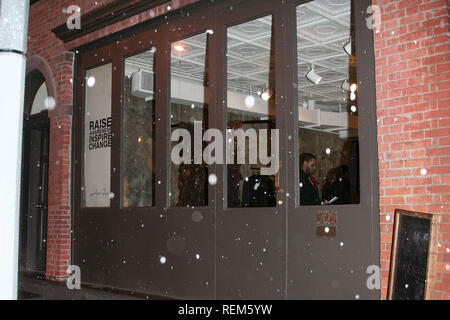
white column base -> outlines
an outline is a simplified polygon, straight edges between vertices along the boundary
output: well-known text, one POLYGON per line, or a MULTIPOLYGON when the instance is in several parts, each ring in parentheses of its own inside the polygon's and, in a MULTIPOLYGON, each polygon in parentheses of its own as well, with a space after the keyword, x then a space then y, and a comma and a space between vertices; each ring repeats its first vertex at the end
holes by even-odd
POLYGON ((26 60, 23 55, 12 53, 0 53, 0 100, 0 197, 0 299, 5 300, 17 299, 18 271, 19 231, 20 205, 21 166, 22 144, 24 89, 26 60))

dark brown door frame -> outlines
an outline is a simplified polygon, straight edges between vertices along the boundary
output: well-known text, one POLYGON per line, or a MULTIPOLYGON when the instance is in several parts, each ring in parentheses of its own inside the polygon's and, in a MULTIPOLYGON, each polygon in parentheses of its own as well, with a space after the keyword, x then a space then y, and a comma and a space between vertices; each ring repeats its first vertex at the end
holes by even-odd
MULTIPOLYGON (((366 280, 370 275, 365 272, 369 265, 379 266, 379 193, 375 85, 373 31, 367 27, 367 10, 372 4, 370 0, 352 0, 352 17, 354 14, 357 65, 359 129, 360 193, 360 205, 299 206, 298 123, 298 107, 293 110, 294 117, 287 119, 288 132, 294 132, 294 139, 288 141, 288 177, 295 177, 288 180, 287 190, 295 196, 288 200, 287 229, 288 236, 287 245, 287 299, 380 299, 380 290, 369 290, 366 285, 366 280), (326 210, 333 211, 337 214, 337 237, 333 240, 316 237, 316 215, 326 210)), ((295 6, 309 2, 296 0, 285 6, 288 30, 285 42, 287 61, 297 61, 296 13, 295 6)), ((297 71, 294 63, 294 72, 288 72, 286 83, 297 83, 297 71)), ((294 90, 287 95, 289 105, 296 105, 298 91, 294 90)))
POLYGON ((34 264, 38 264, 37 260, 41 260, 42 270, 35 269, 31 270, 27 269, 27 261, 33 257, 28 257, 29 217, 30 175, 30 166, 31 130, 38 130, 44 132, 41 141, 43 144, 45 154, 40 155, 46 157, 40 161, 48 167, 41 173, 47 172, 47 175, 39 178, 43 188, 41 192, 39 202, 30 205, 40 206, 42 216, 40 230, 35 231, 41 233, 41 237, 45 240, 47 232, 47 217, 48 175, 49 131, 50 123, 47 110, 43 111, 38 114, 31 115, 32 107, 36 94, 41 86, 45 81, 44 75, 37 69, 32 69, 26 76, 26 82, 24 100, 24 110, 22 148, 21 183, 20 218, 19 249, 19 273, 22 275, 30 275, 43 278, 45 276, 46 262, 46 242, 41 243, 43 255, 39 256, 39 252, 33 253, 34 264))
MULTIPOLYGON (((113 74, 112 124, 113 136, 111 158, 111 190, 116 196, 112 199, 110 208, 89 208, 81 206, 82 201, 81 192, 74 192, 73 240, 72 261, 83 269, 95 268, 98 261, 109 258, 102 255, 108 249, 96 240, 108 238, 118 243, 129 241, 129 235, 118 234, 117 230, 129 230, 136 227, 137 223, 154 227, 156 232, 147 233, 145 237, 137 233, 132 242, 136 246, 118 248, 117 255, 133 254, 144 261, 150 257, 157 257, 158 252, 152 253, 152 249, 157 249, 166 245, 163 241, 165 228, 183 230, 187 222, 191 221, 192 210, 188 208, 169 208, 168 203, 168 157, 169 135, 165 132, 169 129, 168 103, 170 43, 205 31, 212 26, 211 15, 198 12, 182 17, 177 21, 159 26, 156 33, 153 28, 90 51, 84 52, 77 57, 76 106, 74 133, 74 190, 81 190, 83 183, 83 137, 85 73, 88 69, 112 62, 113 74), (123 208, 120 184, 121 180, 121 156, 120 151, 123 107, 121 103, 125 58, 150 50, 153 46, 156 47, 155 60, 156 87, 162 89, 155 92, 156 139, 163 148, 156 148, 155 160, 156 164, 155 181, 162 181, 154 186, 158 195, 154 207, 136 208, 123 208), (96 256, 98 260, 84 259, 88 256, 96 256), (146 243, 153 243, 156 248, 148 247, 146 243), (165 214, 165 219, 160 218, 161 213, 165 214)), ((106 275, 101 275, 102 270, 98 270, 96 278, 85 276, 81 282, 87 285, 100 285, 120 288, 137 291, 126 282, 141 281, 144 273, 150 276, 155 273, 160 275, 154 282, 162 281, 160 287, 172 277, 159 263, 146 262, 147 270, 127 272, 128 280, 112 284, 106 275)), ((195 209, 203 214, 203 227, 193 228, 192 233, 200 236, 199 243, 212 244, 212 236, 214 213, 214 201, 210 197, 209 206, 195 209)), ((206 272, 200 273, 207 278, 202 285, 202 293, 195 293, 198 297, 210 298, 214 295, 213 270, 214 264, 201 262, 206 272), (204 283, 208 284, 205 288, 204 283)), ((189 284, 177 281, 191 291, 189 284)), ((162 291, 154 294, 165 295, 162 291)))
POLYGON ((279 131, 279 155, 280 167, 278 173, 278 181, 281 191, 276 193, 276 207, 240 208, 226 208, 227 194, 226 165, 217 166, 218 170, 217 197, 218 201, 216 209, 217 223, 216 239, 217 255, 216 259, 217 269, 217 291, 216 298, 221 299, 284 299, 286 294, 285 289, 286 225, 286 201, 285 191, 287 166, 285 161, 287 132, 285 123, 286 119, 287 107, 285 103, 286 89, 283 70, 284 66, 283 46, 282 9, 283 5, 278 1, 238 1, 231 3, 224 3, 216 6, 216 27, 215 32, 217 48, 216 72, 217 86, 217 96, 215 101, 216 111, 216 123, 219 130, 226 133, 227 104, 222 102, 227 100, 227 28, 266 16, 272 16, 272 33, 275 56, 275 93, 273 97, 275 108, 275 121, 276 127, 279 131), (237 236, 242 240, 236 241, 237 236))
MULTIPOLYGON (((49 141, 49 120, 47 110, 34 115, 28 115, 24 117, 23 131, 22 164, 21 199, 20 233, 19 270, 20 274, 35 275, 42 278, 45 275, 46 265, 46 248, 47 220, 48 185, 49 141), (32 169, 29 162, 31 153, 32 130, 37 130, 43 133, 40 140, 42 151, 40 155, 40 171, 39 182, 41 189, 38 202, 34 203, 30 203, 30 174, 32 169), (30 232, 29 219, 30 206, 35 206, 35 209, 40 209, 41 218, 39 230, 34 230, 43 241, 39 245, 44 247, 29 255, 29 240, 30 232), (29 259, 35 260, 32 264, 37 264, 36 268, 32 269, 28 269, 29 259)), ((29 108, 25 108, 25 110, 31 111, 31 104, 29 108)))
MULTIPOLYGON (((280 129, 280 184, 291 197, 278 195, 277 207, 257 211, 268 215, 276 211, 280 218, 276 224, 286 233, 277 235, 281 241, 276 256, 287 261, 281 262, 283 275, 277 281, 283 285, 279 293, 257 293, 249 291, 247 295, 256 297, 297 298, 320 297, 319 293, 310 291, 304 275, 298 274, 305 266, 305 254, 300 254, 301 260, 295 258, 287 251, 295 248, 295 234, 310 231, 310 218, 316 214, 316 208, 298 207, 298 158, 297 123, 296 93, 289 84, 296 83, 296 25, 295 6, 303 2, 290 0, 282 3, 278 1, 237 1, 219 2, 213 6, 204 1, 189 7, 190 17, 186 15, 187 10, 182 8, 170 17, 160 17, 153 22, 142 24, 88 45, 76 60, 76 98, 74 118, 73 179, 74 183, 73 206, 74 210, 73 223, 74 232, 73 245, 73 261, 80 263, 85 253, 96 256, 95 246, 91 248, 87 236, 88 232, 94 233, 106 228, 110 236, 141 218, 151 220, 162 212, 168 216, 173 216, 171 224, 177 219, 185 219, 193 211, 187 208, 168 208, 168 195, 169 117, 170 43, 199 33, 213 26, 214 34, 209 44, 210 82, 210 101, 209 108, 216 108, 216 113, 209 112, 209 127, 224 129, 224 111, 223 104, 225 93, 219 89, 224 87, 225 59, 225 27, 254 19, 269 14, 274 15, 277 54, 276 58, 277 108, 276 126, 280 129), (123 62, 126 57, 148 50, 152 45, 157 47, 155 59, 156 88, 162 90, 156 92, 156 141, 165 146, 156 152, 156 180, 163 183, 155 185, 156 193, 155 206, 150 208, 121 209, 121 160, 120 151, 122 118, 121 99, 123 84, 123 62), (110 62, 114 70, 112 82, 113 90, 112 110, 114 131, 111 164, 111 190, 116 196, 111 202, 111 208, 81 208, 81 193, 83 170, 83 159, 84 79, 86 70, 110 62), (287 140, 288 133, 293 133, 295 139, 287 140), (224 14, 231 6, 236 9, 224 14), (297 275, 292 274, 298 267, 297 275)), ((339 206, 339 215, 351 216, 342 210, 357 213, 349 226, 357 229, 359 224, 367 224, 362 229, 369 234, 368 251, 365 260, 379 266, 378 174, 373 43, 372 30, 367 29, 364 13, 371 4, 369 0, 354 1, 356 16, 356 48, 358 59, 358 67, 360 123, 366 123, 360 129, 360 141, 366 142, 360 152, 361 166, 361 204, 356 206, 339 206)), ((242 209, 224 209, 222 202, 225 188, 223 166, 218 165, 209 167, 209 173, 216 173, 219 182, 214 186, 209 186, 209 206, 201 209, 212 216, 209 222, 215 230, 213 238, 217 241, 217 231, 226 215, 238 216, 249 212, 242 209)), ((237 297, 235 291, 220 291, 228 284, 220 283, 208 289, 207 298, 237 297)), ((214 279, 224 270, 218 262, 220 247, 217 243, 214 249, 214 279)), ((97 284, 112 286, 105 275, 97 284)), ((379 298, 379 291, 375 291, 361 297, 379 298)), ((160 242, 151 236, 146 241, 160 246, 160 242)), ((150 263, 151 268, 159 272, 158 266, 150 263)), ((135 273, 131 278, 138 280, 141 275, 135 273)), ((144 244, 139 250, 149 250, 144 244)), ((164 295, 163 291, 150 293, 164 295)), ((324 297, 330 294, 323 289, 324 297)), ((364 278, 360 269, 359 278, 364 278)))

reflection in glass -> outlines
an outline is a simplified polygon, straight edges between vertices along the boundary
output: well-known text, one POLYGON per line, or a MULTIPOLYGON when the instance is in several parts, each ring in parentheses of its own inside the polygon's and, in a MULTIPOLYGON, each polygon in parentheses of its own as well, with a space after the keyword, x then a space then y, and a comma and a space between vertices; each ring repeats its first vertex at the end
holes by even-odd
MULTIPOLYGON (((275 129, 275 67, 274 38, 271 15, 231 27, 227 28, 227 106, 226 111, 227 129, 235 131, 241 129, 246 133, 245 138, 245 163, 240 165, 237 160, 238 138, 227 138, 227 144, 233 144, 234 152, 234 161, 226 166, 227 198, 227 208, 246 207, 274 207, 276 203, 276 175, 263 175, 261 171, 262 165, 259 158, 256 163, 251 163, 249 155, 250 144, 255 144, 256 138, 252 135, 253 129, 259 140, 260 129, 267 129, 269 134, 271 129, 275 129)), ((268 137, 267 152, 271 150, 270 142, 272 138, 268 137)))
POLYGON ((154 144, 155 131, 154 110, 155 106, 154 93, 154 49, 125 59, 124 85, 123 100, 122 152, 123 192, 123 207, 145 207, 154 205, 155 176, 154 172, 155 160, 154 144))
POLYGON ((297 48, 298 70, 299 151, 300 205, 316 205, 327 204, 334 198, 333 204, 350 204, 359 203, 359 155, 357 86, 355 49, 352 42, 354 29, 351 0, 344 0, 332 5, 328 1, 318 0, 297 6, 297 48))
MULTIPOLYGON (((170 167, 169 196, 170 206, 185 207, 206 206, 208 201, 208 166, 202 161, 195 161, 194 146, 194 128, 195 122, 199 126, 202 138, 204 132, 208 127, 208 97, 209 93, 207 41, 208 34, 204 33, 172 43, 171 48, 170 80, 171 96, 170 101, 171 133, 183 131, 189 133, 191 150, 189 155, 184 155, 182 149, 179 153, 180 158, 184 156, 191 160, 178 164, 171 160, 170 167)), ((172 141, 169 156, 171 156, 173 148, 181 142, 185 142, 181 136, 178 141, 172 141)), ((206 143, 202 143, 202 151, 206 143)))
POLYGON ((86 71, 85 91, 84 148, 84 187, 82 188, 83 200, 83 205, 87 207, 109 207, 111 195, 110 188, 111 148, 111 108, 112 64, 106 64, 86 71))

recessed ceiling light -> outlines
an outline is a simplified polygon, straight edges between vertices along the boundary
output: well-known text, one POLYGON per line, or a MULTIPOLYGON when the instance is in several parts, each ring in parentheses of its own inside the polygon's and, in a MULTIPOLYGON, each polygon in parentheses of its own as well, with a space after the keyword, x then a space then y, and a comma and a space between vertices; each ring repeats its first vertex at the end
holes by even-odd
POLYGON ((183 52, 185 51, 185 47, 184 46, 180 44, 176 44, 175 46, 174 44, 174 49, 179 52, 183 52))

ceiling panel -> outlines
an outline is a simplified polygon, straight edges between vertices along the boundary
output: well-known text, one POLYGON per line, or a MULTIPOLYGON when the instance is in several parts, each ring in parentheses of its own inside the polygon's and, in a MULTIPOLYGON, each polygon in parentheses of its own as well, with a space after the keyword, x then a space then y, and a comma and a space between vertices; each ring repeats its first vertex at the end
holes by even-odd
MULTIPOLYGON (((348 94, 341 89, 342 81, 349 78, 349 72, 354 65, 342 47, 349 41, 350 31, 350 0, 315 0, 297 7, 298 71, 298 98, 300 107, 306 100, 315 100, 317 109, 339 112, 348 94), (315 71, 323 78, 321 83, 314 85, 305 78, 305 74, 309 71, 311 65, 315 66, 315 71)), ((251 85, 252 91, 261 90, 268 83, 270 63, 274 63, 274 57, 270 57, 272 38, 272 17, 268 16, 227 28, 227 81, 229 89, 236 91, 248 93, 251 85)), ((205 68, 205 49, 207 32, 175 43, 180 45, 185 49, 181 53, 172 49, 171 62, 171 71, 173 75, 198 81, 202 81, 205 68)), ((142 55, 136 58, 136 63, 151 63, 150 55, 146 57, 142 55)))

